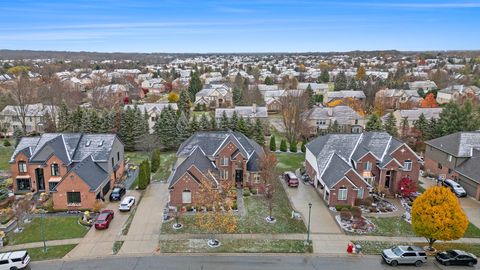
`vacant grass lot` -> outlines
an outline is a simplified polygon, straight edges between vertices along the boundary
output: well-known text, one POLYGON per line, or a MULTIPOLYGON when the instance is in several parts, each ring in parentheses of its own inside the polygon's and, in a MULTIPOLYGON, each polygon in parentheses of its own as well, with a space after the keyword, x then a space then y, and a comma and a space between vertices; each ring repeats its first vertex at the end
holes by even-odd
MULTIPOLYGON (((14 150, 14 146, 13 145, 8 147, 3 146, 3 140, 0 140, 0 170, 9 170, 10 168, 10 166, 9 161, 14 150)), ((13 143, 15 142, 11 141, 9 142, 13 143)))
POLYGON ((31 223, 25 224, 24 229, 21 233, 10 232, 8 235, 10 245, 43 241, 42 234, 42 227, 44 228, 45 238, 47 240, 57 240, 83 237, 89 229, 79 224, 78 223, 78 217, 46 217, 44 220, 44 226, 41 226, 42 218, 34 218, 31 223))
POLYGON ((221 246, 216 248, 210 248, 207 244, 207 239, 192 239, 190 240, 172 240, 160 241, 160 250, 164 253, 311 253, 312 251, 311 247, 305 246, 303 240, 221 240, 221 246))
POLYGON ((176 153, 174 152, 161 152, 160 157, 160 165, 158 171, 153 175, 153 179, 158 180, 167 180, 171 172, 172 167, 175 162, 176 157, 176 153))
MULTIPOLYGON (((362 247, 362 253, 368 255, 377 255, 381 254, 382 250, 385 249, 390 248, 397 245, 416 245, 421 247, 429 245, 426 242, 408 243, 381 242, 379 241, 355 241, 355 244, 360 244, 362 247)), ((450 243, 438 242, 432 246, 438 251, 442 251, 452 249, 458 249, 466 251, 471 253, 477 256, 480 256, 480 244, 450 243)))
POLYGON ((299 168, 302 167, 305 160, 305 154, 303 153, 275 153, 275 154, 277 158, 277 167, 280 172, 289 171, 294 171, 299 168))
POLYGON ((47 252, 44 252, 43 248, 44 247, 27 249, 27 251, 31 257, 32 261, 40 261, 45 260, 60 259, 62 258, 73 249, 76 245, 77 244, 70 244, 68 245, 63 245, 53 246, 47 247, 47 252))

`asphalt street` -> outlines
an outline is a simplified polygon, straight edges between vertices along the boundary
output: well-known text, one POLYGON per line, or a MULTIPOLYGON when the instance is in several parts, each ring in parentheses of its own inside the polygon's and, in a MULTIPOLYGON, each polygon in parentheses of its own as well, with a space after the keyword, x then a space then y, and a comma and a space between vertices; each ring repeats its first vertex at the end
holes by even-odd
MULTIPOLYGON (((31 269, 36 270, 87 270, 91 269, 114 270, 172 269, 193 270, 208 270, 213 269, 238 270, 242 269, 255 270, 284 270, 299 269, 318 270, 322 269, 345 270, 351 269, 360 270, 392 269, 392 267, 383 263, 379 256, 347 257, 335 257, 300 255, 289 255, 277 256, 261 255, 231 256, 209 255, 179 256, 174 255, 170 256, 125 257, 111 257, 100 259, 69 261, 60 261, 38 262, 31 264, 31 269)), ((457 270, 466 269, 480 269, 480 268, 464 267, 446 267, 438 265, 433 258, 429 258, 428 263, 420 267, 420 269, 453 269, 457 270)), ((399 266, 395 269, 411 269, 415 266, 399 266)))

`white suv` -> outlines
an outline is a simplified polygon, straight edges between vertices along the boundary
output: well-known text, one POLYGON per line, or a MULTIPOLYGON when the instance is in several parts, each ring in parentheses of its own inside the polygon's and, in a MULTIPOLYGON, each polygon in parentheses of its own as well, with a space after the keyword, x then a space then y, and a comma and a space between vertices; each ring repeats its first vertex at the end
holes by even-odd
POLYGON ((0 253, 0 270, 11 270, 22 269, 28 266, 28 265, 30 261, 30 257, 27 251, 13 251, 15 252, 0 253))

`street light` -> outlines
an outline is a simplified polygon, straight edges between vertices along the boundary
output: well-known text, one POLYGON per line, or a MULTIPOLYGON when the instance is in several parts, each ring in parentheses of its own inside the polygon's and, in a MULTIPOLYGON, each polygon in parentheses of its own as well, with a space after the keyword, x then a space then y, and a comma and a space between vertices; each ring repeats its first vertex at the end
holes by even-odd
POLYGON ((307 241, 306 239, 307 244, 310 244, 310 227, 311 213, 312 203, 310 202, 308 203, 309 209, 308 221, 307 234, 307 241))

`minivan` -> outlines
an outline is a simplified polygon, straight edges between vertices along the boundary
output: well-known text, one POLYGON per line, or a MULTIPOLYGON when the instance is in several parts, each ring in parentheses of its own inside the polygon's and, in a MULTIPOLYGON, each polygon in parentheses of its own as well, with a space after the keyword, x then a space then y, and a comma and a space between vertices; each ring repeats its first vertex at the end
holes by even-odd
POLYGON ((0 270, 4 270, 21 269, 27 267, 30 261, 30 257, 27 251, 23 250, 24 251, 16 251, 12 252, 0 253, 0 270))
POLYGON ((289 187, 298 187, 299 183, 299 181, 297 177, 293 172, 288 171, 284 173, 284 178, 286 182, 289 187))

